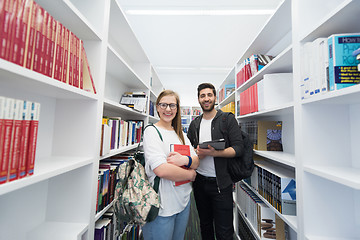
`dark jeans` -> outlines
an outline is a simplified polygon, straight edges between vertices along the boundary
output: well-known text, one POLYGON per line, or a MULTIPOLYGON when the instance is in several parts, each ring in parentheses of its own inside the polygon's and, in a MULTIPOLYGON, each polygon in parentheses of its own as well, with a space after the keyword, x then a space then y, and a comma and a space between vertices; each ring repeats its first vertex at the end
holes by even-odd
POLYGON ((215 225, 216 240, 232 240, 234 232, 233 225, 233 206, 232 189, 232 185, 230 185, 219 193, 218 186, 217 188, 216 178, 208 178, 198 174, 193 184, 194 195, 199 216, 200 220, 201 235, 203 240, 214 240, 214 227, 215 225))

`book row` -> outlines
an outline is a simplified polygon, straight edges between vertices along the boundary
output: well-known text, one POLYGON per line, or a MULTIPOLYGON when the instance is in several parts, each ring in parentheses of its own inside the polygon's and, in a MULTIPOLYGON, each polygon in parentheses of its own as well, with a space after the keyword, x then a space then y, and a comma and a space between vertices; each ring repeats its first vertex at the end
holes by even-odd
POLYGON ((218 101, 219 103, 229 96, 231 93, 235 91, 235 84, 225 84, 224 87, 220 88, 218 92, 218 101))
POLYGON ((238 116, 271 109, 293 101, 293 73, 279 73, 277 74, 265 74, 263 78, 258 82, 252 85, 252 86, 240 93, 240 97, 238 101, 238 116))
POLYGON ((122 154, 115 155, 100 161, 99 166, 98 174, 98 178, 97 199, 96 212, 103 210, 107 206, 114 200, 115 188, 118 180, 117 175, 120 165, 125 162, 129 160, 133 156, 129 153, 120 153, 122 154))
POLYGON ((13 181, 34 174, 34 170, 36 149, 38 128, 40 113, 40 103, 4 97, 0 96, 0 184, 13 181))
POLYGON ((280 218, 277 218, 275 213, 255 194, 243 183, 239 182, 236 187, 237 187, 237 197, 239 205, 241 212, 246 218, 256 231, 258 235, 265 239, 285 239, 286 232, 285 228, 284 223, 280 218))
POLYGON ((105 117, 104 115, 101 131, 101 139, 100 156, 103 156, 107 154, 112 150, 118 149, 122 147, 127 146, 138 143, 140 143, 142 135, 143 125, 144 124, 142 120, 124 120, 119 117, 105 117))
POLYGON ((294 172, 287 169, 283 167, 277 166, 275 167, 265 161, 257 161, 252 175, 249 180, 250 180, 249 184, 265 199, 276 209, 282 214, 289 215, 296 215, 296 183, 295 179, 294 172))
POLYGON ((184 116, 198 116, 202 114, 202 109, 201 111, 200 107, 193 107, 181 106, 180 111, 181 111, 181 115, 184 116))
POLYGON ((269 151, 283 151, 282 134, 282 121, 271 121, 257 120, 259 121, 253 120, 255 121, 240 122, 239 124, 242 130, 248 134, 254 145, 254 150, 269 151))
POLYGON ((146 113, 147 111, 147 104, 148 98, 145 92, 125 92, 122 96, 120 102, 120 104, 124 105, 142 113, 146 113))
POLYGON ((238 88, 251 78, 253 76, 265 66, 274 58, 273 56, 258 54, 254 54, 244 60, 239 66, 236 75, 236 87, 238 88))
POLYGON ((239 235, 240 239, 255 240, 257 240, 256 239, 253 234, 248 225, 243 218, 240 209, 237 209, 238 220, 237 229, 238 237, 239 235))
POLYGON ((231 102, 221 108, 222 111, 225 112, 230 112, 234 114, 235 114, 235 102, 231 102))
POLYGON ((360 48, 360 33, 355 33, 353 34, 334 34, 328 37, 318 38, 311 42, 305 43, 302 48, 302 59, 301 94, 301 98, 304 99, 331 91, 342 89, 360 83, 360 73, 357 66, 359 62, 353 53, 360 48))
POLYGON ((58 21, 53 18, 49 13, 33 0, 3 0, 0 4, 0 58, 1 58, 60 81, 89 92, 96 93, 95 85, 90 70, 82 40, 58 21))

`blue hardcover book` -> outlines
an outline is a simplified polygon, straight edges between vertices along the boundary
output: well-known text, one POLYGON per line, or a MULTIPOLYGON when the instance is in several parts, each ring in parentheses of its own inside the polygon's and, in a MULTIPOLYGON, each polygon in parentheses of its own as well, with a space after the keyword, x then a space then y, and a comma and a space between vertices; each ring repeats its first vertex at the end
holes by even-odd
POLYGON ((337 34, 331 35, 328 39, 329 61, 329 87, 330 91, 341 89, 347 87, 352 86, 360 82, 360 73, 357 69, 357 64, 356 57, 352 55, 353 51, 360 47, 360 32, 355 34, 337 34))

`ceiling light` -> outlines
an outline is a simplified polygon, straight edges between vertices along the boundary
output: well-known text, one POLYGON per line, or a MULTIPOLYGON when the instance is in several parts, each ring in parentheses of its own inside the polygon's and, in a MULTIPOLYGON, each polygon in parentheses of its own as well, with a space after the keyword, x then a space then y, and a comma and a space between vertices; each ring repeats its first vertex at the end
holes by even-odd
POLYGON ((269 15, 273 14, 276 10, 264 9, 248 9, 246 10, 127 10, 126 13, 130 15, 160 15, 181 16, 186 16, 190 15, 197 16, 214 16, 219 15, 217 16, 230 15, 269 15))
POLYGON ((231 69, 232 68, 220 67, 178 67, 160 66, 156 66, 155 68, 159 70, 188 70, 205 71, 230 71, 231 69))

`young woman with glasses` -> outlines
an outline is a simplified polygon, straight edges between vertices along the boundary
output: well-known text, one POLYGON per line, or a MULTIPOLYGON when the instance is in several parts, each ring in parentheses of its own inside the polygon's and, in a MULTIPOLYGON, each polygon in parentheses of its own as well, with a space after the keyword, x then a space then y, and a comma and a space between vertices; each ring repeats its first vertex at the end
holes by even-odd
POLYGON ((146 163, 145 169, 151 183, 153 183, 155 176, 160 176, 159 194, 161 203, 158 217, 154 221, 147 223, 143 226, 143 235, 145 240, 172 240, 184 239, 187 224, 190 210, 190 195, 192 187, 190 182, 179 186, 175 186, 174 182, 191 180, 189 181, 194 181, 196 174, 195 170, 199 164, 199 160, 189 140, 182 130, 181 121, 181 115, 179 110, 180 104, 179 96, 174 91, 168 90, 164 90, 159 95, 156 102, 156 109, 160 119, 155 125, 157 130, 153 127, 149 127, 144 131, 143 142, 146 163), (190 146, 190 156, 185 156, 175 152, 170 152, 170 144, 184 144, 190 146), (160 138, 157 129, 161 133, 162 141, 160 138))

